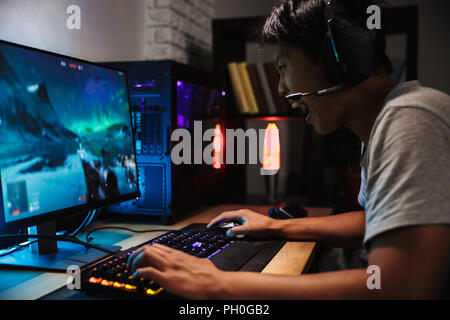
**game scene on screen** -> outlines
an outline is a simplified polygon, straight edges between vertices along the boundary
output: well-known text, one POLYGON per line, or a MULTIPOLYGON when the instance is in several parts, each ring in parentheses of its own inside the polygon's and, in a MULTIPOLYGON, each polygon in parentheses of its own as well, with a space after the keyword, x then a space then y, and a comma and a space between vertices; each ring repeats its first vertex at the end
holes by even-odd
POLYGON ((125 75, 121 72, 89 64, 71 61, 64 58, 0 43, 0 166, 5 222, 21 219, 44 213, 112 198, 122 195, 137 192, 136 161, 135 157, 125 75))

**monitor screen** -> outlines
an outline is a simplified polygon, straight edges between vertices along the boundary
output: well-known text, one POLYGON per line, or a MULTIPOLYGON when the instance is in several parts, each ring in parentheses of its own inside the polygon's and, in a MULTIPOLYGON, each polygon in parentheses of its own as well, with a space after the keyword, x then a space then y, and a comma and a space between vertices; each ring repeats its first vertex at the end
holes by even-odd
POLYGON ((15 45, 0 41, 0 169, 4 222, 8 223, 80 206, 95 208, 102 204, 117 202, 126 195, 138 194, 136 159, 132 132, 126 73, 121 71, 79 60, 15 45))

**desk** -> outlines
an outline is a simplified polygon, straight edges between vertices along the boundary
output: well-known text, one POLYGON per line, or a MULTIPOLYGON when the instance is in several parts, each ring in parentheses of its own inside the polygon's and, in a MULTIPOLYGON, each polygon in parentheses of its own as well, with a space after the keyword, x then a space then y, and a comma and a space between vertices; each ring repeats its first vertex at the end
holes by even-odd
MULTIPOLYGON (((1 269, 0 272, 0 299, 32 300, 40 298, 66 285, 67 278, 67 274, 10 270, 1 269)), ((262 273, 268 273, 298 275, 302 273, 316 245, 316 242, 287 242, 262 271, 262 273)), ((108 226, 122 226, 139 230, 146 229, 180 229, 188 225, 195 223, 207 223, 222 212, 246 208, 265 214, 270 207, 264 206, 222 205, 213 207, 204 208, 192 213, 190 217, 180 222, 168 227, 154 224, 146 224, 141 222, 133 223, 105 223, 101 221, 94 224, 90 229, 108 226)), ((113 237, 115 244, 120 246, 125 249, 141 244, 164 233, 164 232, 147 233, 131 235, 125 231, 116 230, 107 234, 109 240, 113 237)), ((327 208, 305 208, 309 211, 309 216, 323 216, 331 214, 331 210, 327 208)), ((102 231, 98 231, 99 236, 102 231)))

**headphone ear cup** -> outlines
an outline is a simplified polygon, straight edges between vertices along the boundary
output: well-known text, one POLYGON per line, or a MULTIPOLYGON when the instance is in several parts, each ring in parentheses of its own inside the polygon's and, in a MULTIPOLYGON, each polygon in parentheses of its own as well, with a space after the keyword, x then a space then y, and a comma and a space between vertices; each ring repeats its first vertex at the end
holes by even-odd
POLYGON ((345 21, 338 19, 335 20, 339 21, 341 26, 335 35, 335 39, 340 46, 340 51, 339 51, 341 62, 341 80, 343 84, 356 84, 364 81, 374 72, 374 45, 375 41, 371 31, 355 24, 351 24, 345 21))
POLYGON ((346 14, 345 10, 339 1, 325 1, 324 15, 325 21, 328 26, 328 32, 325 37, 323 53, 323 58, 327 75, 330 81, 334 85, 342 84, 347 85, 353 85, 365 81, 373 72, 375 68, 375 46, 376 38, 373 32, 349 19, 346 14))
POLYGON ((329 81, 331 85, 335 85, 342 84, 341 74, 342 72, 340 64, 337 60, 334 51, 330 36, 327 34, 325 37, 323 48, 323 60, 326 74, 329 81))

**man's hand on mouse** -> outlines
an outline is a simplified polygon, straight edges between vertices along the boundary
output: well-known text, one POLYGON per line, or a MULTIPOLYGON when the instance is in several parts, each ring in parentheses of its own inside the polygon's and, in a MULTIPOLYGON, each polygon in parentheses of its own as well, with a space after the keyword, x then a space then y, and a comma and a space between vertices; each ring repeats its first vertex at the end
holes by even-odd
POLYGON ((128 268, 136 279, 143 278, 155 281, 170 293, 189 299, 214 299, 219 289, 220 280, 224 278, 224 272, 218 269, 211 261, 191 256, 181 251, 173 249, 169 247, 158 244, 154 244, 150 246, 144 246, 135 251, 128 259, 128 268))
POLYGON ((212 220, 207 226, 208 229, 223 220, 240 220, 244 223, 242 225, 233 227, 227 231, 227 236, 232 236, 247 235, 257 237, 261 237, 273 235, 273 231, 276 229, 275 226, 278 221, 259 213, 246 209, 242 209, 234 211, 228 211, 224 212, 212 220))

